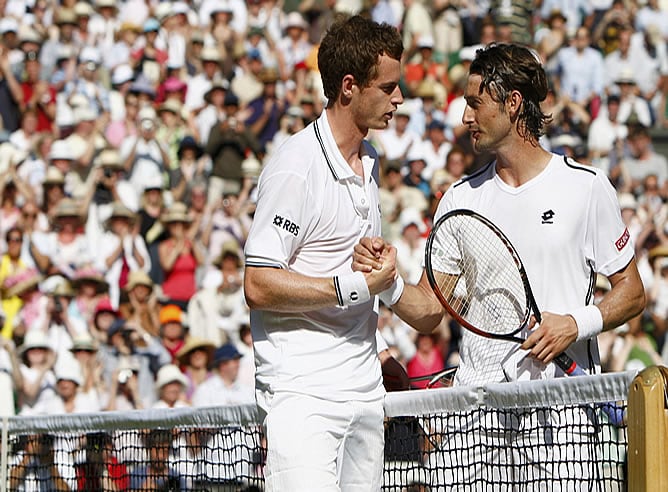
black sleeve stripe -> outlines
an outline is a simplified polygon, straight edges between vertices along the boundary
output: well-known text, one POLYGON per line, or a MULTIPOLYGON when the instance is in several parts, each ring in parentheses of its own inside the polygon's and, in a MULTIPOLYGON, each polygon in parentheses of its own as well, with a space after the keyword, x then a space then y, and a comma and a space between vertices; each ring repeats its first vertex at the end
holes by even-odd
POLYGON ((256 262, 251 260, 247 260, 246 262, 246 266, 261 268, 265 268, 282 269, 281 265, 272 263, 260 262, 256 262))
POLYGON ((337 297, 337 301, 339 305, 340 306, 344 306, 343 296, 342 295, 340 287, 338 275, 333 277, 335 289, 337 297))

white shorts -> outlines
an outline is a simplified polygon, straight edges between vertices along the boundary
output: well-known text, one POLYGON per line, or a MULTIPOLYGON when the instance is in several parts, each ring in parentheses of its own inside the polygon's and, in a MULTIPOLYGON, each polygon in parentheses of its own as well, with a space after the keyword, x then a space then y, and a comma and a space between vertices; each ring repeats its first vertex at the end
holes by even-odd
POLYGON ((384 457, 383 401, 362 402, 358 401, 332 402, 296 393, 282 392, 271 395, 259 392, 257 398, 259 407, 267 414, 264 420, 264 429, 267 440, 267 461, 265 469, 265 491, 270 492, 313 492, 317 491, 370 492, 380 490, 382 481, 384 457))

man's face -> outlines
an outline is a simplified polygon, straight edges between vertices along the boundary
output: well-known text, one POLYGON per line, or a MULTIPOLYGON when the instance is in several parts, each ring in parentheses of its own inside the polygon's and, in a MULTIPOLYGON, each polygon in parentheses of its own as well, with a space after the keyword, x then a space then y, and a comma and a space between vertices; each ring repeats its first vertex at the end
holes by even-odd
POLYGON ((502 111, 500 103, 492 98, 488 90, 484 90, 482 94, 478 93, 482 79, 480 75, 472 74, 468 79, 464 97, 467 103, 462 120, 463 124, 467 126, 470 134, 474 150, 479 153, 496 149, 501 143, 503 138, 510 133, 510 119, 506 113, 502 111))
POLYGON ((397 107, 404 101, 399 85, 399 81, 401 73, 401 65, 399 61, 383 54, 380 58, 376 77, 370 81, 369 86, 363 88, 353 83, 352 92, 352 109, 354 118, 357 125, 364 133, 370 129, 386 129, 397 107))

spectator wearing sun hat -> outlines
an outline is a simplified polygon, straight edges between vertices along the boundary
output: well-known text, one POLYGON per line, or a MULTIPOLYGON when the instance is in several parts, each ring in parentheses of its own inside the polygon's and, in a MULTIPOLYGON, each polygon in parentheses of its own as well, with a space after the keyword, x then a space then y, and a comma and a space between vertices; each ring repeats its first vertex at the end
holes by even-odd
POLYGON ((11 339, 14 335, 14 330, 18 329, 18 333, 23 332, 30 327, 43 322, 44 314, 46 307, 47 300, 38 288, 44 278, 38 270, 34 268, 27 268, 8 276, 4 281, 2 285, 3 298, 12 298, 17 297, 20 301, 20 308, 15 314, 10 325, 4 324, 2 335, 6 338, 11 339))
POLYGON ((168 148, 166 143, 157 138, 158 121, 156 112, 151 106, 145 106, 138 111, 138 132, 136 136, 129 136, 123 141, 119 150, 121 160, 129 177, 129 181, 134 187, 137 194, 141 194, 147 183, 155 179, 163 177, 163 173, 170 167, 168 148))
POLYGON ((304 35, 307 29, 307 25, 305 19, 299 11, 294 11, 287 14, 283 23, 284 36, 276 42, 276 47, 278 55, 280 75, 282 80, 287 80, 292 78, 295 68, 299 63, 304 61, 308 57, 312 50, 313 46, 304 35))
POLYGON ((229 82, 223 76, 221 69, 222 58, 218 49, 214 46, 205 46, 200 53, 200 61, 202 65, 202 71, 189 79, 184 106, 191 114, 196 115, 206 106, 205 95, 210 89, 214 82, 218 80, 224 80, 222 83, 229 89, 229 82))
POLYGON ((186 398, 185 392, 189 381, 176 364, 166 364, 160 368, 156 376, 156 390, 158 397, 157 401, 153 404, 152 408, 182 408, 190 406, 186 398))
POLYGON ((102 380, 102 376, 99 370, 99 362, 98 355, 99 343, 88 333, 73 338, 70 350, 72 359, 78 363, 82 373, 82 383, 80 389, 84 394, 92 393, 98 398, 105 394, 106 388, 102 380))
POLYGON ((85 266, 75 271, 70 283, 74 292, 73 298, 69 305, 68 316, 79 319, 87 327, 93 322, 96 306, 101 298, 108 296, 109 288, 109 284, 100 270, 92 266, 85 266))
POLYGON ((108 343, 108 331, 111 326, 119 316, 118 310, 113 307, 108 297, 99 300, 95 308, 92 324, 89 325, 89 332, 94 341, 97 343, 98 347, 108 343))
POLYGON ((81 51, 78 58, 79 64, 79 76, 74 80, 66 84, 64 90, 65 97, 68 97, 73 94, 80 94, 86 97, 87 105, 95 109, 96 113, 100 116, 109 111, 109 100, 108 91, 102 84, 99 79, 99 69, 102 64, 102 54, 100 49, 90 46, 86 46, 81 51))
POLYGON ((105 278, 109 285, 109 294, 114 306, 119 306, 121 290, 128 284, 130 273, 136 271, 150 272, 151 264, 151 259, 145 242, 136 226, 137 215, 120 201, 112 202, 110 215, 106 222, 106 231, 101 238, 99 251, 97 257, 97 266, 101 271, 105 271, 105 278))
POLYGON ((64 198, 57 205, 52 216, 53 231, 45 233, 33 238, 36 247, 32 251, 39 269, 52 274, 62 274, 70 278, 77 268, 93 263, 94 257, 93 251, 87 238, 80 228, 84 222, 84 212, 80 203, 74 199, 64 198))
POLYGON ((139 47, 132 52, 131 56, 132 60, 131 64, 135 67, 136 80, 140 78, 146 81, 155 89, 156 86, 168 58, 168 53, 162 48, 161 43, 158 38, 161 29, 160 22, 155 17, 150 17, 144 21, 142 27, 143 37, 145 42, 143 46, 139 47))
POLYGON ((128 281, 121 296, 119 309, 128 322, 139 326, 152 336, 159 337, 160 329, 158 299, 153 282, 149 275, 143 270, 131 271, 128 277, 128 281))
POLYGON ((240 360, 243 356, 232 343, 226 343, 215 350, 213 356, 213 375, 208 379, 199 385, 193 396, 193 406, 198 407, 221 406, 230 406, 255 403, 254 388, 248 385, 242 385, 238 380, 240 360))
POLYGON ((185 393, 187 402, 191 402, 193 394, 197 387, 209 378, 212 374, 210 368, 213 359, 213 355, 215 348, 215 344, 209 340, 189 335, 181 349, 176 354, 176 361, 188 382, 185 393))
POLYGON ((182 310, 179 306, 172 304, 167 304, 160 309, 159 313, 160 333, 160 339, 162 344, 169 353, 173 362, 176 362, 176 355, 185 343, 185 338, 187 333, 184 324, 185 316, 182 310))
POLYGON ((188 235, 188 230, 192 222, 186 206, 181 202, 176 202, 161 216, 161 221, 167 232, 168 237, 159 243, 158 248, 159 261, 164 277, 162 284, 162 290, 169 303, 173 303, 185 310, 188 302, 196 290, 195 274, 199 266, 205 263, 205 254, 197 241, 192 241, 188 235))
POLYGON ((83 392, 82 387, 84 382, 82 370, 77 361, 71 358, 64 358, 57 361, 54 368, 56 379, 56 393, 50 398, 41 400, 31 409, 30 415, 57 415, 100 412, 101 408, 98 392, 83 392))
POLYGON ((243 293, 242 254, 241 248, 235 240, 231 239, 223 243, 222 250, 213 263, 214 269, 208 271, 203 280, 202 287, 190 300, 187 311, 190 334, 213 342, 217 345, 230 341, 234 343, 239 343, 239 330, 242 325, 249 323, 249 313, 243 293))
POLYGON ((21 359, 20 369, 23 383, 19 395, 20 401, 19 414, 29 414, 34 407, 44 401, 48 401, 55 396, 56 377, 53 369, 56 362, 56 354, 51 347, 45 333, 40 330, 29 330, 24 337, 23 342, 18 348, 18 353, 21 359))

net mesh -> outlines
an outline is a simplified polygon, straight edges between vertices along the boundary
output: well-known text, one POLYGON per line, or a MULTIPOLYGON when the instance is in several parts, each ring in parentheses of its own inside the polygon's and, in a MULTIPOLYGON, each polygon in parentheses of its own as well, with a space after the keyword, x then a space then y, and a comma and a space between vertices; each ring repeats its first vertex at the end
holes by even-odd
MULTIPOLYGON (((625 425, 612 425, 597 404, 618 400, 623 409, 633 373, 489 385, 482 387, 462 387, 390 393, 386 399, 384 491, 427 491, 572 490, 625 491, 627 438, 625 425)), ((58 416, 5 418, 3 425, 2 483, 6 490, 187 490, 250 491, 263 489, 264 441, 254 406, 160 410, 58 416)))

